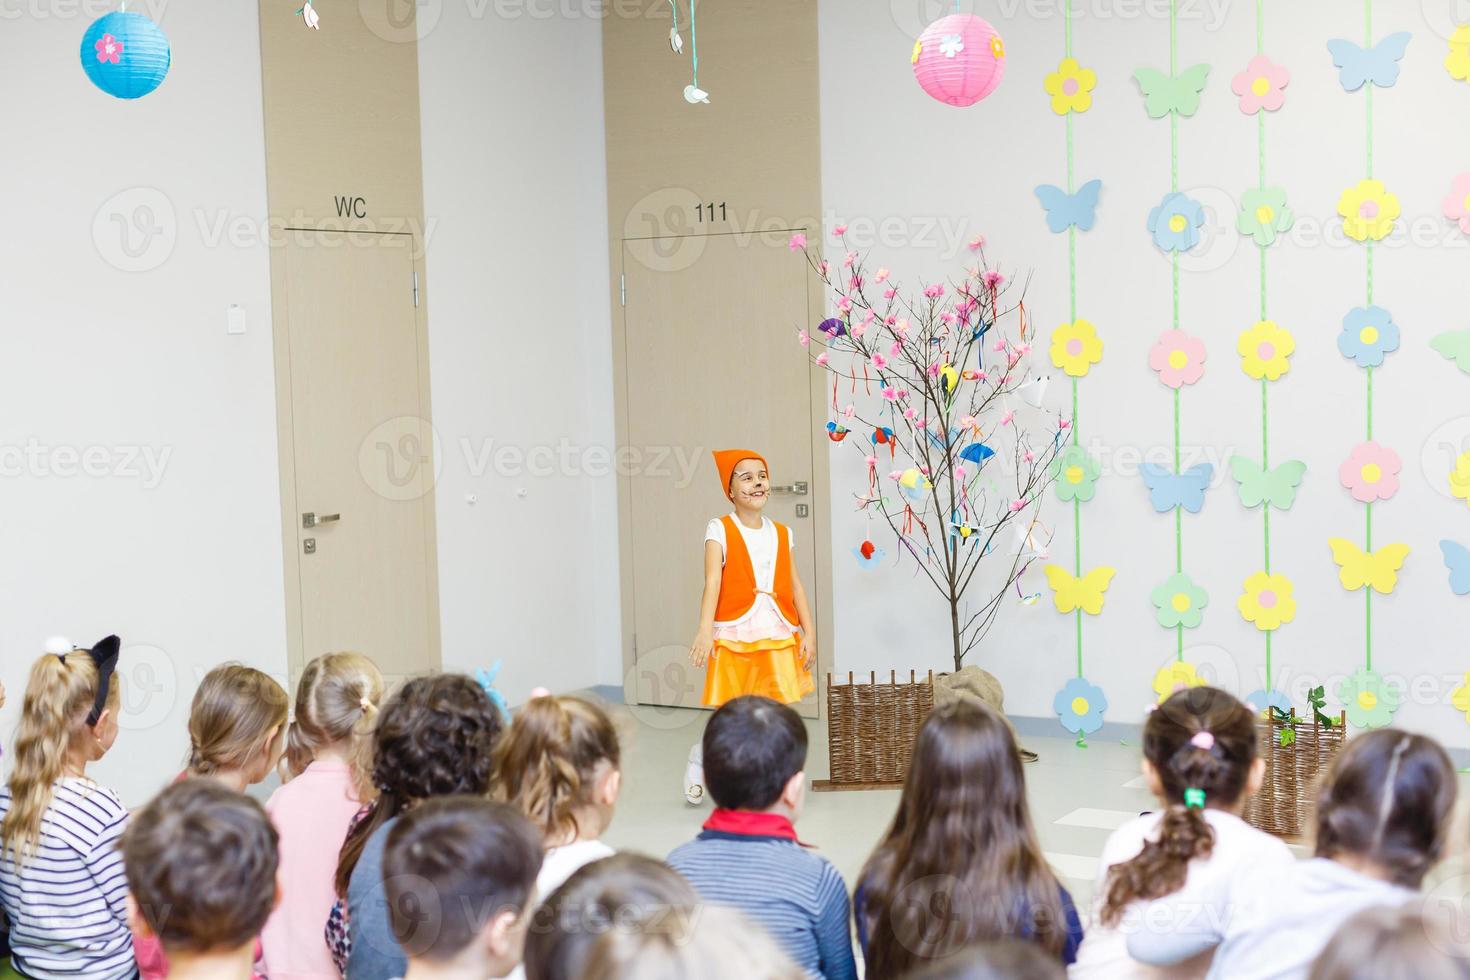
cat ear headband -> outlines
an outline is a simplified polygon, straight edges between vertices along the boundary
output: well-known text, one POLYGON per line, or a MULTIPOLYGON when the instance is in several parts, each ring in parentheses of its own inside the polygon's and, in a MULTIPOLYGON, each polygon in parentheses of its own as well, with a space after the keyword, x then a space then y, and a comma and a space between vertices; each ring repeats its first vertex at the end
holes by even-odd
MULTIPOLYGON (((115 635, 110 635, 95 644, 88 652, 98 672, 98 685, 93 707, 87 716, 86 723, 89 727, 97 723, 105 709, 120 650, 120 638, 115 635)), ((54 655, 65 664, 67 654, 81 650, 65 638, 53 637, 46 642, 45 651, 48 655, 54 655)))

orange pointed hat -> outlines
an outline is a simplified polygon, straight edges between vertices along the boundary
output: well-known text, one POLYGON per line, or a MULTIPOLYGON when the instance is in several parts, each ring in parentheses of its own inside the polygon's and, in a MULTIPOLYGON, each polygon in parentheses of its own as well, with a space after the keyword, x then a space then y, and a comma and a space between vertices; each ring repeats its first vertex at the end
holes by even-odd
POLYGON ((769 466, 762 455, 753 451, 742 449, 713 450, 713 455, 721 482, 722 492, 728 495, 734 469, 742 460, 751 459, 759 460, 764 467, 769 471, 769 466))

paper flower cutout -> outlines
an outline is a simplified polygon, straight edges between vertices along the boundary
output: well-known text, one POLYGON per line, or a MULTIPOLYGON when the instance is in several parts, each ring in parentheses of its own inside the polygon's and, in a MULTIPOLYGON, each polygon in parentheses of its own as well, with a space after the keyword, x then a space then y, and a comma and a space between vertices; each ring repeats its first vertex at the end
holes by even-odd
POLYGON ((1277 690, 1257 689, 1247 696, 1244 702, 1259 714, 1264 714, 1268 708, 1275 708, 1284 712, 1290 712, 1291 702, 1285 694, 1277 690))
POLYGON ((1157 373, 1161 382, 1171 388, 1177 389, 1186 384, 1194 384, 1202 377, 1206 355, 1205 342, 1178 329, 1165 331, 1150 350, 1148 358, 1149 367, 1157 373))
POLYGON ((1088 231, 1094 226, 1096 218, 1095 213, 1102 185, 1098 178, 1085 182, 1076 192, 1070 194, 1055 185, 1046 184, 1037 186, 1034 191, 1045 211, 1048 227, 1054 233, 1061 233, 1074 226, 1081 231, 1088 231))
POLYGON ((1335 563, 1340 566, 1339 579, 1345 589, 1352 591, 1368 587, 1384 595, 1391 594, 1397 583, 1397 574, 1410 552, 1410 548, 1402 543, 1386 545, 1369 554, 1352 542, 1343 538, 1330 538, 1329 543, 1335 563))
POLYGON ((1449 583, 1452 591, 1457 595, 1470 595, 1470 549, 1452 540, 1445 539, 1439 542, 1445 564, 1449 572, 1449 583))
POLYGON ((963 37, 958 34, 947 34, 940 37, 940 51, 943 56, 951 59, 964 50, 963 37))
MULTIPOLYGON (((1458 223, 1460 230, 1466 234, 1470 234, 1470 171, 1458 175, 1453 179, 1450 192, 1442 201, 1442 209, 1445 216, 1450 220, 1458 223)), ((1469 54, 1466 60, 1470 60, 1469 54)))
POLYGON ((1241 112, 1248 115, 1258 114, 1262 109, 1274 112, 1284 106, 1284 89, 1290 80, 1290 71, 1277 65, 1264 55, 1258 55, 1248 63, 1245 70, 1235 75, 1232 81, 1232 90, 1239 98, 1239 107, 1241 112))
POLYGON ((862 569, 870 570, 878 566, 885 557, 886 552, 869 540, 864 540, 861 545, 852 548, 851 552, 862 569))
POLYGON ((922 40, 916 40, 913 47, 911 57, 911 64, 917 64, 923 50, 922 40))
POLYGON ((1152 684, 1152 688, 1160 704, 1175 693, 1189 688, 1203 686, 1207 683, 1205 679, 1199 677, 1194 665, 1181 661, 1176 661, 1162 668, 1155 674, 1152 684))
POLYGON ((1389 499, 1397 492, 1399 485, 1398 475, 1401 469, 1401 458, 1392 450, 1374 441, 1359 443, 1339 468, 1339 479, 1343 486, 1348 489, 1355 500, 1365 503, 1389 499))
POLYGON ((990 45, 991 53, 997 59, 1005 58, 1005 49, 1003 39, 997 34, 991 36, 990 45))
POLYGON ((1150 118, 1161 118, 1172 112, 1185 117, 1194 115, 1200 105, 1200 98, 1211 66, 1201 64, 1190 67, 1174 78, 1156 70, 1147 68, 1138 69, 1133 76, 1145 97, 1145 109, 1150 118))
POLYGON ((1084 68, 1074 58, 1065 58, 1059 64, 1057 71, 1046 76, 1043 85, 1045 92, 1051 96, 1051 110, 1058 115, 1086 112, 1090 107, 1092 102, 1091 93, 1096 84, 1096 74, 1092 70, 1084 68))
POLYGON ((1151 592, 1151 599, 1156 608, 1156 618, 1160 626, 1171 629, 1181 626, 1192 629, 1200 625, 1208 597, 1206 591, 1195 584, 1188 574, 1179 572, 1172 575, 1151 592))
POLYGON ((102 37, 95 42, 96 58, 99 63, 119 64, 120 57, 124 50, 124 44, 109 33, 104 33, 102 37))
POLYGON ((1279 234, 1289 230, 1294 221, 1294 215, 1286 205, 1285 191, 1278 187, 1259 189, 1251 189, 1244 192, 1241 201, 1241 211, 1237 218, 1237 229, 1241 234, 1249 236, 1260 246, 1272 245, 1279 234))
POLYGON ((1096 333, 1095 326, 1085 319, 1079 319, 1074 322, 1061 324, 1052 333, 1049 354, 1054 365, 1071 377, 1083 377, 1089 372, 1091 365, 1098 363, 1102 357, 1103 345, 1096 333))
POLYGON ((1199 202, 1180 192, 1171 192, 1163 196, 1160 204, 1151 210, 1148 219, 1148 226, 1157 247, 1167 252, 1178 252, 1187 251, 1195 246, 1200 238, 1200 229, 1204 222, 1204 208, 1199 202))
POLYGON ((1345 91, 1353 92, 1369 82, 1379 87, 1391 87, 1397 82, 1400 69, 1398 62, 1404 57, 1411 33, 1400 32, 1388 36, 1369 50, 1351 41, 1343 39, 1329 40, 1327 45, 1336 66, 1340 69, 1340 82, 1345 91))
POLYGON ((1344 705, 1349 722, 1356 727, 1373 729, 1385 727, 1391 724, 1400 701, 1400 694, 1386 683, 1379 673, 1365 668, 1359 670, 1339 683, 1335 692, 1339 701, 1344 705))
POLYGON ((1103 606, 1106 590, 1117 571, 1114 567, 1104 566, 1092 569, 1081 578, 1077 578, 1060 565, 1050 564, 1043 568, 1048 584, 1054 591, 1054 603, 1059 613, 1069 613, 1079 608, 1092 615, 1099 614, 1103 606))
POLYGON ((1063 728, 1074 734, 1092 734, 1103 726, 1103 714, 1108 706, 1103 690, 1081 677, 1075 677, 1070 679, 1054 697, 1053 708, 1063 728))
POLYGON ((1194 465, 1182 473, 1174 473, 1157 464, 1144 462, 1140 466, 1140 473, 1150 492, 1150 502, 1157 512, 1166 513, 1181 507, 1191 513, 1197 513, 1202 509, 1205 493, 1213 480, 1213 465, 1207 462, 1194 465))
POLYGON ((1296 602, 1293 596, 1293 585, 1285 575, 1269 574, 1263 571, 1254 574, 1247 578, 1243 585, 1244 593, 1238 598, 1237 606, 1242 617, 1262 631, 1272 631, 1293 620, 1296 612, 1296 602))
POLYGON ((1449 478, 1451 492, 1454 497, 1466 500, 1470 505, 1470 451, 1458 457, 1449 478))
POLYGON ((1454 361, 1461 372, 1470 373, 1470 330, 1461 330, 1440 334, 1431 339, 1430 344, 1431 348, 1446 358, 1454 361))
POLYGON ((1383 183, 1377 180, 1363 180, 1354 186, 1344 191, 1338 201, 1337 212, 1344 220, 1344 233, 1356 241, 1381 240, 1389 235, 1401 211, 1399 200, 1395 195, 1387 192, 1383 183))
POLYGON ((1289 369, 1288 359, 1295 349, 1294 339, 1290 333, 1269 319, 1258 322, 1238 337, 1237 350, 1242 359, 1242 370, 1252 379, 1276 381, 1289 369))
POLYGON ((1296 494, 1306 472, 1306 463, 1297 460, 1287 461, 1267 471, 1260 464, 1249 458, 1237 455, 1230 458, 1231 474, 1236 481, 1239 499, 1244 507, 1253 508, 1263 503, 1280 510, 1288 510, 1294 503, 1296 494))
POLYGON ((1453 689, 1451 693, 1451 702, 1455 709, 1465 714, 1466 721, 1470 723, 1470 672, 1466 672, 1463 684, 1453 689))
POLYGON ((1449 52, 1444 61, 1444 67, 1455 80, 1470 80, 1470 24, 1457 26, 1449 40, 1449 52))
POLYGON ((1382 364, 1387 353, 1399 349, 1400 331, 1387 310, 1378 305, 1353 308, 1343 319, 1342 330, 1337 339, 1338 348, 1343 355, 1354 360, 1359 367, 1376 367, 1382 364))
POLYGON ((1088 454, 1084 448, 1076 442, 1072 442, 1054 458, 1050 465, 1051 474, 1056 481, 1055 485, 1058 498, 1064 501, 1074 500, 1084 502, 1092 500, 1095 494, 1097 480, 1101 472, 1100 464, 1088 454))

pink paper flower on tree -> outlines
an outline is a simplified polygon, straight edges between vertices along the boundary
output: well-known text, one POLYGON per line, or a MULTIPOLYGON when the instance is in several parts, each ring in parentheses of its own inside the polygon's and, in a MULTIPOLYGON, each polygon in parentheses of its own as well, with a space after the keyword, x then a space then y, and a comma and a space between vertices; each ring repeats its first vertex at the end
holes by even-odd
POLYGON ((1368 441, 1355 446, 1348 459, 1341 464, 1339 471, 1340 483, 1348 489, 1355 500, 1365 503, 1388 499, 1396 493, 1399 487, 1398 475, 1402 464, 1399 456, 1392 450, 1374 441, 1368 441))
POLYGON ((833 231, 834 235, 840 238, 842 236, 846 234, 847 226, 842 224, 834 225, 833 231))
POLYGON ((807 246, 807 240, 804 233, 798 232, 792 235, 788 243, 788 248, 793 251, 800 250, 804 250, 807 246))
POLYGON ((1157 373, 1162 383, 1171 388, 1177 389, 1187 384, 1194 384, 1202 377, 1206 355, 1204 342, 1182 330, 1170 330, 1163 333, 1150 351, 1148 359, 1149 367, 1157 373))
POLYGON ((1470 236, 1470 172, 1465 172, 1454 178, 1451 191, 1442 201, 1443 212, 1449 220, 1457 222, 1462 232, 1470 236))
POLYGON ((1240 112, 1252 116, 1263 110, 1278 111, 1284 104, 1284 90, 1290 79, 1290 71, 1276 64, 1264 55, 1258 55, 1250 61, 1246 69, 1233 77, 1232 90, 1239 98, 1240 112))
POLYGON ((1005 282, 1005 276, 997 271, 993 270, 988 270, 983 275, 983 280, 987 287, 993 290, 996 289, 1005 282))

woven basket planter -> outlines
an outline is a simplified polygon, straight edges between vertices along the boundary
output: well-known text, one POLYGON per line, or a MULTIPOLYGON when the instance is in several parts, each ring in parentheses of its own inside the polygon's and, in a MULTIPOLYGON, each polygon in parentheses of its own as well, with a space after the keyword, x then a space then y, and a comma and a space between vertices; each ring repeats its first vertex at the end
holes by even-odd
MULTIPOLYGON (((1259 726, 1259 753, 1266 763, 1266 771, 1261 790, 1247 802, 1244 814, 1246 821, 1258 829, 1281 837, 1302 837, 1310 826, 1318 778, 1344 744, 1346 737, 1346 717, 1344 712, 1332 727, 1322 727, 1314 715, 1311 723, 1295 721, 1295 742, 1286 748, 1280 745, 1280 732, 1290 724, 1267 716, 1259 726)), ((1297 718, 1292 708, 1291 719, 1297 718)))
POLYGON ((895 671, 885 683, 873 671, 868 682, 855 681, 851 672, 845 684, 834 684, 831 674, 827 675, 828 734, 831 779, 814 781, 813 788, 818 791, 902 788, 917 732, 934 706, 933 671, 921 679, 912 670, 907 681, 900 681, 895 671))

